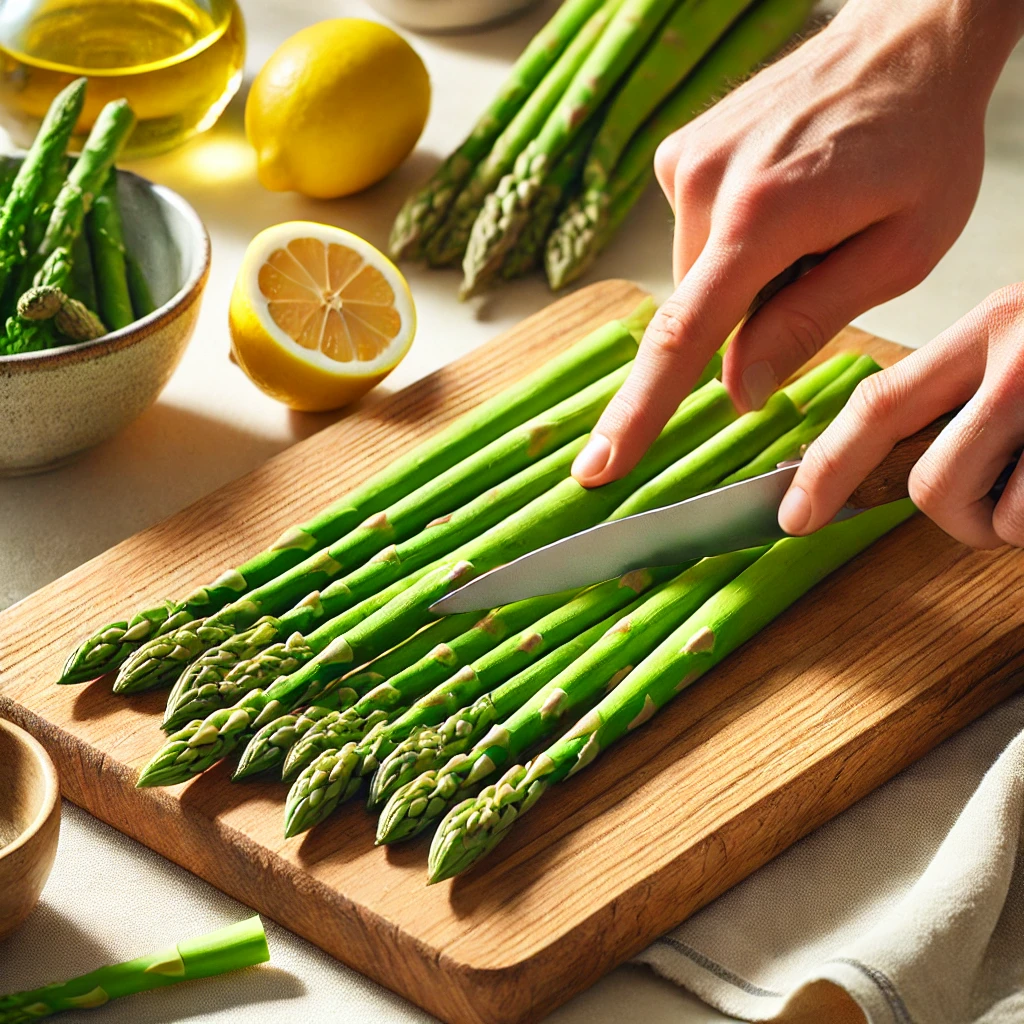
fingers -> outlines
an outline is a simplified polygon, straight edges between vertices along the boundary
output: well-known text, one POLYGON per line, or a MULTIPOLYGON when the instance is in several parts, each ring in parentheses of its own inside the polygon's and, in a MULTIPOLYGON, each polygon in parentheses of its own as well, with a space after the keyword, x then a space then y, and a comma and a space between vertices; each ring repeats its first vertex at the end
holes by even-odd
POLYGON ((970 332, 952 330, 889 368, 864 380, 836 419, 810 447, 779 510, 779 524, 788 533, 798 535, 809 533, 830 522, 859 483, 881 462, 897 441, 928 425, 939 416, 970 399, 984 377, 985 349, 970 332))
POLYGON ((991 487, 1024 441, 1024 354, 1019 343, 1024 334, 1024 290, 1017 286, 995 294, 964 320, 961 329, 984 347, 988 357, 980 387, 969 403, 924 455, 911 474, 910 491, 915 503, 948 534, 976 548, 996 547, 1006 543, 1024 547, 1024 506, 1021 480, 1012 478, 997 505, 988 497, 991 487))
POLYGON ((695 383, 706 363, 744 313, 751 300, 767 278, 780 270, 766 265, 759 250, 728 247, 710 241, 672 296, 656 313, 646 331, 629 377, 604 411, 588 443, 573 465, 573 474, 582 485, 592 487, 617 479, 632 469, 695 383))
POLYGON ((822 263, 782 290, 742 326, 725 354, 722 379, 741 411, 760 408, 777 385, 789 377, 853 318, 917 284, 930 269, 912 260, 902 244, 904 231, 897 222, 887 221, 869 228, 840 245, 822 263))

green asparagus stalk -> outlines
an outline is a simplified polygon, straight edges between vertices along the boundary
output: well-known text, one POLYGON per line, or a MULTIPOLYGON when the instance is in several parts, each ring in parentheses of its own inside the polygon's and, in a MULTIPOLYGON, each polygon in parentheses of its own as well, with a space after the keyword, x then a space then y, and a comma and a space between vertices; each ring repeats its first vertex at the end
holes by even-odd
POLYGON ((811 9, 813 0, 759 0, 728 31, 705 59, 635 132, 624 149, 613 164, 608 156, 601 157, 600 176, 596 172, 597 164, 590 167, 592 177, 582 196, 567 206, 547 241, 545 265, 550 286, 556 291, 582 275, 606 243, 621 220, 639 198, 650 179, 655 152, 660 142, 719 100, 773 54, 803 25, 811 9))
POLYGON ((132 324, 135 318, 128 286, 122 223, 117 194, 117 171, 111 170, 89 213, 86 224, 99 300, 98 313, 112 332, 132 324))
MULTIPOLYGON (((528 274, 541 264, 546 239, 557 215, 568 198, 578 186, 583 164, 594 133, 593 130, 582 133, 563 155, 544 181, 539 194, 530 220, 501 265, 501 277, 507 281, 528 274)), ((592 128, 596 128, 599 118, 594 118, 592 128)))
POLYGON ((562 725, 587 710, 618 685, 687 617, 766 552, 765 547, 705 559, 661 586, 611 626, 588 651, 535 692, 497 692, 454 716, 433 736, 421 734, 423 771, 398 789, 394 787, 378 824, 377 843, 390 843, 410 838, 435 823, 452 807, 511 760, 544 739, 557 733, 562 725))
POLYGON ((59 682, 79 684, 117 668, 129 654, 148 639, 215 612, 250 589, 264 585, 305 559, 313 551, 337 540, 371 516, 403 498, 491 441, 597 380, 632 358, 654 307, 648 300, 627 319, 604 325, 514 385, 480 405, 398 459, 306 523, 290 528, 269 548, 211 583, 200 587, 180 601, 169 601, 137 613, 129 620, 110 623, 82 644, 69 658, 59 682))
POLYGON ((324 719, 288 754, 283 775, 288 780, 327 749, 338 749, 347 742, 362 740, 376 723, 371 716, 412 705, 397 721, 376 733, 373 743, 368 743, 358 775, 369 774, 396 743, 421 725, 433 724, 504 681, 553 648, 560 645, 673 573, 673 569, 663 567, 631 573, 587 590, 507 639, 472 663, 466 665, 430 691, 423 690, 423 674, 408 673, 382 683, 346 709, 324 719))
POLYGON ((261 587, 254 588, 207 619, 194 621, 144 643, 124 661, 114 685, 115 692, 131 693, 154 687, 181 674, 185 656, 189 661, 265 616, 276 616, 301 597, 334 581, 329 599, 320 592, 321 618, 331 618, 412 570, 447 552, 540 494, 566 474, 583 441, 580 435, 592 426, 628 373, 628 364, 492 442, 337 541, 261 587))
POLYGON ((86 78, 79 78, 71 83, 56 96, 45 116, 39 131, 18 171, 0 213, 0 292, 12 270, 21 263, 25 256, 24 241, 30 220, 36 208, 40 190, 47 180, 51 180, 54 168, 64 169, 65 153, 70 138, 83 106, 87 82, 86 78))
POLYGON ((672 13, 634 67, 625 83, 617 93, 589 152, 584 170, 584 185, 587 190, 604 191, 626 146, 636 130, 691 72, 750 4, 752 0, 682 0, 672 13))
MULTIPOLYGON (((232 778, 237 781, 281 765, 287 752, 320 717, 342 706, 342 700, 347 701, 347 690, 341 689, 326 696, 320 704, 311 706, 298 713, 278 716, 259 729, 243 750, 232 778)), ((380 656, 353 676, 349 685, 354 689, 369 685, 371 679, 383 682, 427 656, 439 646, 473 628, 481 617, 477 613, 471 612, 446 617, 422 630, 404 643, 380 656)), ((193 715, 187 722, 201 716, 193 715)))
POLYGON ((512 168, 518 156, 535 136, 557 105, 622 4, 624 0, 608 0, 593 13, 482 160, 456 198, 447 217, 425 246, 425 254, 430 265, 436 267, 455 265, 463 256, 472 228, 486 197, 512 168))
POLYGON ((392 229, 389 247, 394 259, 415 257, 443 219, 456 195, 478 164, 491 150, 497 138, 532 94, 562 52, 579 33, 584 25, 605 0, 566 0, 549 21, 531 41, 514 65, 498 94, 463 142, 442 164, 422 187, 408 198, 397 216, 392 229))
POLYGON ((70 297, 78 300, 90 310, 95 311, 99 308, 88 240, 85 234, 80 234, 73 244, 71 254, 71 270, 67 285, 67 293, 70 297))
POLYGON ((729 484, 773 470, 781 463, 801 456, 804 449, 819 436, 844 405, 860 381, 881 369, 870 356, 861 356, 807 404, 804 416, 798 425, 778 439, 763 452, 723 481, 723 485, 729 484))
MULTIPOLYGON (((72 164, 71 159, 66 156, 49 164, 42 175, 36 196, 34 210, 26 226, 23 240, 24 252, 30 255, 36 253, 43 240, 55 201, 60 193, 72 164)), ((17 276, 17 292, 19 296, 32 286, 35 271, 30 261, 26 260, 19 268, 17 276)))
POLYGON ((171 785, 204 770, 231 751, 265 708, 272 704, 275 715, 305 704, 316 703, 347 671, 400 641, 431 620, 428 606, 469 576, 601 519, 626 495, 734 418, 736 413, 721 383, 713 379, 685 401, 636 468, 622 480, 589 492, 570 477, 448 557, 440 567, 432 569, 354 627, 348 629, 342 616, 320 628, 322 650, 293 674, 279 679, 267 690, 255 689, 231 707, 217 710, 201 722, 193 722, 172 736, 146 767, 139 781, 140 786, 171 785))
POLYGON ((625 0, 540 130, 517 157, 513 168, 487 197, 473 225, 463 261, 463 293, 472 294, 477 277, 491 276, 514 245, 527 220, 543 179, 588 120, 602 104, 675 4, 675 0, 625 0))
POLYGON ((138 259, 126 248, 125 255, 127 281, 134 317, 137 321, 155 311, 156 305, 144 271, 138 259))
MULTIPOLYGON (((366 771, 367 760, 364 751, 392 728, 387 725, 375 729, 363 742, 351 741, 337 747, 326 747, 309 766, 305 767, 292 786, 286 799, 285 818, 285 837, 291 838, 325 820, 339 804, 357 794, 366 771)), ((527 676, 539 686, 562 670, 595 643, 617 617, 618 613, 598 623, 549 652, 519 675, 527 676)))
POLYGON ((114 999, 187 981, 207 978, 268 961, 270 955, 261 919, 255 917, 128 962, 101 968, 64 983, 47 985, 33 990, 0 997, 0 1024, 25 1024, 61 1011, 97 1008, 114 999))
MULTIPOLYGON (((57 195, 42 241, 36 251, 29 254, 28 267, 34 273, 33 286, 66 290, 71 270, 71 247, 82 230, 85 217, 135 123, 135 116, 126 100, 118 100, 107 104, 97 117, 79 157, 57 195)), ((8 350, 19 352, 34 351, 54 344, 53 325, 17 315, 9 320, 6 329, 8 350)))
POLYGON ((915 512, 912 504, 906 499, 828 527, 811 536, 783 539, 696 611, 633 670, 628 677, 564 735, 526 765, 513 765, 494 783, 450 810, 435 833, 429 855, 429 879, 432 884, 463 872, 489 852, 507 835, 513 823, 532 807, 552 785, 585 768, 610 745, 650 719, 661 707, 763 628, 823 578, 915 512))

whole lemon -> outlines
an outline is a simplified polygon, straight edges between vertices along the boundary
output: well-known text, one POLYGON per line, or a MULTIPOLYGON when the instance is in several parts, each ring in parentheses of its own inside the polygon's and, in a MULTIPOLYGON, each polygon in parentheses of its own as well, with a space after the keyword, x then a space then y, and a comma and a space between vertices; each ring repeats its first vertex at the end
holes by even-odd
POLYGON ((382 24, 361 19, 338 18, 308 26, 284 42, 261 69, 252 86, 245 108, 246 135, 258 153, 258 178, 266 188, 277 191, 295 190, 313 198, 332 198, 362 191, 395 169, 414 147, 426 123, 430 102, 430 80, 421 58, 401 36, 382 24))

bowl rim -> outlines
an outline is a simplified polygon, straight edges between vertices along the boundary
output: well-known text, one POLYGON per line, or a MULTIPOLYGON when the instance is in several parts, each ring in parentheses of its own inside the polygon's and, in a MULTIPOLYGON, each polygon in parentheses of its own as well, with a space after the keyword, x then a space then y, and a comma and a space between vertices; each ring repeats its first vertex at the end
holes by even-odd
POLYGON ((118 169, 118 175, 136 179, 180 214, 188 224, 198 249, 198 257, 193 268, 177 292, 151 313, 125 327, 93 340, 32 352, 0 355, 0 375, 7 371, 27 371, 37 367, 54 367, 70 362, 79 362, 129 347, 141 341, 179 316, 182 311, 193 303, 201 293, 209 276, 211 261, 211 242, 205 225, 191 204, 175 191, 128 170, 118 169))
POLYGON ((0 718, 0 730, 9 732, 17 742, 30 751, 42 771, 45 783, 45 790, 38 813, 10 844, 0 847, 0 868, 5 858, 26 846, 36 837, 59 805, 60 789, 56 768, 49 754, 40 742, 23 728, 8 719, 0 718))

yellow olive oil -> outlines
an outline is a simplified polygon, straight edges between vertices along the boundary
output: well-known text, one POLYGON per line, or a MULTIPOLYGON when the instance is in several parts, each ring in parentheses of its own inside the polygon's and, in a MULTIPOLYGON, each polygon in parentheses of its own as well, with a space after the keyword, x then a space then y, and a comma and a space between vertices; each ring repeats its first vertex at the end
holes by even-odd
POLYGON ((140 156, 168 150, 214 123, 240 85, 245 51, 244 24, 235 0, 0 0, 0 110, 5 126, 19 145, 29 144, 55 94, 71 80, 82 75, 89 77, 86 105, 71 148, 78 150, 100 109, 110 100, 126 97, 139 119, 124 156, 140 156))

